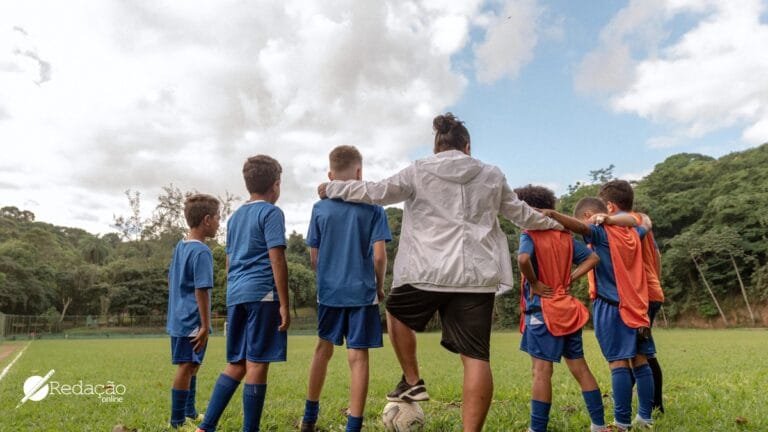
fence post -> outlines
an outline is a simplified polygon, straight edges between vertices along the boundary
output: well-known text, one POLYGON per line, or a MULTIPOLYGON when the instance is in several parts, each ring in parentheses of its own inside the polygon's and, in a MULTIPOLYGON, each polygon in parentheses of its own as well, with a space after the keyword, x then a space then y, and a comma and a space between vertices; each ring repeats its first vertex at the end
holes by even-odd
POLYGON ((5 324, 6 320, 5 318, 5 314, 4 314, 0 312, 0 340, 4 339, 5 338, 7 333, 6 330, 5 324))

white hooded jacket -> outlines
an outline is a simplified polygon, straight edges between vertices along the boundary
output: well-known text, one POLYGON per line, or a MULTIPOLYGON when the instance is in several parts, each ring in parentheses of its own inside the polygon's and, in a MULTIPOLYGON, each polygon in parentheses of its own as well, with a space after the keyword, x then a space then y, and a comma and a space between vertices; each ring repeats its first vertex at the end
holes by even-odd
POLYGON ((513 286, 513 276, 507 240, 496 217, 500 214, 522 228, 535 230, 562 229, 561 225, 537 212, 517 198, 500 169, 482 162, 456 150, 449 150, 417 161, 393 176, 378 182, 356 181, 334 181, 327 184, 326 193, 329 198, 338 198, 348 201, 382 205, 405 201, 400 240, 393 271, 393 287, 410 284, 424 290, 458 292, 493 292, 513 286))

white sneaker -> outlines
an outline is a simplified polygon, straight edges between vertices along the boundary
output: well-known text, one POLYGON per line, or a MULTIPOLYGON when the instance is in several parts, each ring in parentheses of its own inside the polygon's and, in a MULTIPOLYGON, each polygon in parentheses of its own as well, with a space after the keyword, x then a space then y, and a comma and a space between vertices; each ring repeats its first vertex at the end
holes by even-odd
POLYGON ((651 419, 645 419, 641 418, 639 414, 637 414, 633 422, 633 426, 638 428, 641 429, 652 429, 653 427, 653 420, 651 419))

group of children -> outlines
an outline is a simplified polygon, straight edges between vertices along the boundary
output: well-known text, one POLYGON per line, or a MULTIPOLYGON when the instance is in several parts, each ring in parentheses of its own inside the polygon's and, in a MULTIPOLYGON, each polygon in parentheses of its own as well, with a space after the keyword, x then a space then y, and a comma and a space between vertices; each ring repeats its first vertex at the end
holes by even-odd
MULTIPOLYGON (((519 199, 558 222, 568 230, 582 235, 587 246, 575 240, 569 232, 555 230, 525 231, 521 234, 518 261, 523 278, 521 293, 521 349, 532 355, 533 375, 530 431, 546 431, 551 401, 552 363, 563 357, 581 387, 592 424, 591 431, 628 430, 632 424, 631 414, 632 388, 637 385, 639 409, 634 425, 651 426, 653 407, 661 408, 660 373, 649 328, 663 298, 659 283, 658 254, 647 217, 632 212, 632 187, 627 182, 611 181, 601 188, 599 198, 582 198, 571 217, 555 212, 555 194, 546 188, 531 186, 515 190, 519 199), (583 356, 581 329, 589 319, 588 309, 568 293, 573 281, 588 274, 595 334, 611 370, 615 414, 613 428, 606 426, 601 391, 583 356)), ((171 392, 171 426, 181 430, 214 431, 222 413, 243 379, 243 431, 258 431, 265 400, 269 363, 286 361, 287 331, 290 324, 284 214, 275 204, 280 195, 281 165, 268 155, 249 157, 242 170, 250 198, 227 221, 227 309, 226 366, 216 381, 204 416, 195 410, 196 374, 205 354, 210 327, 210 291, 213 286, 213 257, 204 240, 215 235, 219 226, 219 201, 210 195, 196 194, 186 199, 184 213, 190 229, 186 238, 177 243, 169 271, 168 327, 173 364, 178 365, 171 392)), ((378 305, 384 296, 383 286, 387 265, 385 242, 392 240, 385 212, 381 206, 325 199, 314 204, 307 238, 312 266, 317 274, 318 316, 318 341, 310 368, 304 415, 299 426, 302 432, 315 432, 320 409, 319 400, 334 346, 346 343, 351 376, 347 431, 361 431, 369 380, 368 349, 382 347, 382 331, 378 305)), ((329 180, 362 180, 362 156, 353 146, 339 146, 330 153, 329 180)))

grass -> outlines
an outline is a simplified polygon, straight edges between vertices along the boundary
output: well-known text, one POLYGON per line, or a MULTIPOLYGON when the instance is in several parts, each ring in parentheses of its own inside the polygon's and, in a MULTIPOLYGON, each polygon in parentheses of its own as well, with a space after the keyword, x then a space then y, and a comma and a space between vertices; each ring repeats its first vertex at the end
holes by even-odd
MULTIPOLYGON (((152 339, 70 340, 36 340, 31 345, 0 383, 0 430, 29 431, 110 431, 118 422, 143 431, 164 431, 169 413, 169 390, 174 368, 169 362, 169 342, 165 338, 152 339), (104 384, 109 381, 125 385, 127 390, 121 403, 103 403, 94 396, 51 395, 39 402, 30 401, 15 410, 22 395, 23 380, 32 375, 45 375, 51 368, 56 371, 52 379, 64 384, 104 384)), ((658 330, 655 335, 665 376, 665 402, 668 412, 657 420, 654 431, 768 431, 768 407, 764 390, 768 387, 768 332, 743 330, 704 331, 690 330, 658 330)), ((495 381, 494 399, 486 425, 486 431, 524 431, 528 421, 530 362, 527 356, 518 350, 518 333, 495 333, 492 342, 492 363, 495 381)), ((419 353, 423 374, 434 401, 421 404, 427 416, 427 431, 460 431, 461 366, 458 357, 439 347, 439 334, 420 335, 419 353)), ((288 362, 272 365, 262 431, 291 431, 302 414, 308 368, 315 341, 312 336, 290 336, 288 362)), ((549 431, 587 430, 589 421, 578 387, 563 364, 555 368, 553 387, 554 398, 549 431)), ((365 424, 368 431, 383 430, 378 416, 386 402, 384 395, 399 380, 400 370, 389 345, 373 351, 371 357, 371 379, 365 424)), ((323 392, 320 426, 327 431, 343 430, 344 418, 341 414, 347 403, 348 370, 344 350, 337 348, 323 392)), ((205 362, 199 374, 198 409, 204 409, 214 382, 224 363, 224 338, 216 337, 211 340, 205 362)), ((587 358, 605 394, 610 391, 610 375, 597 347, 593 334, 589 332, 584 336, 587 358)), ((237 431, 241 429, 242 410, 239 390, 222 417, 219 431, 237 431)), ((612 420, 612 402, 605 398, 607 419, 612 420)), ((14 354, 0 361, 0 371, 14 358, 14 354)))

